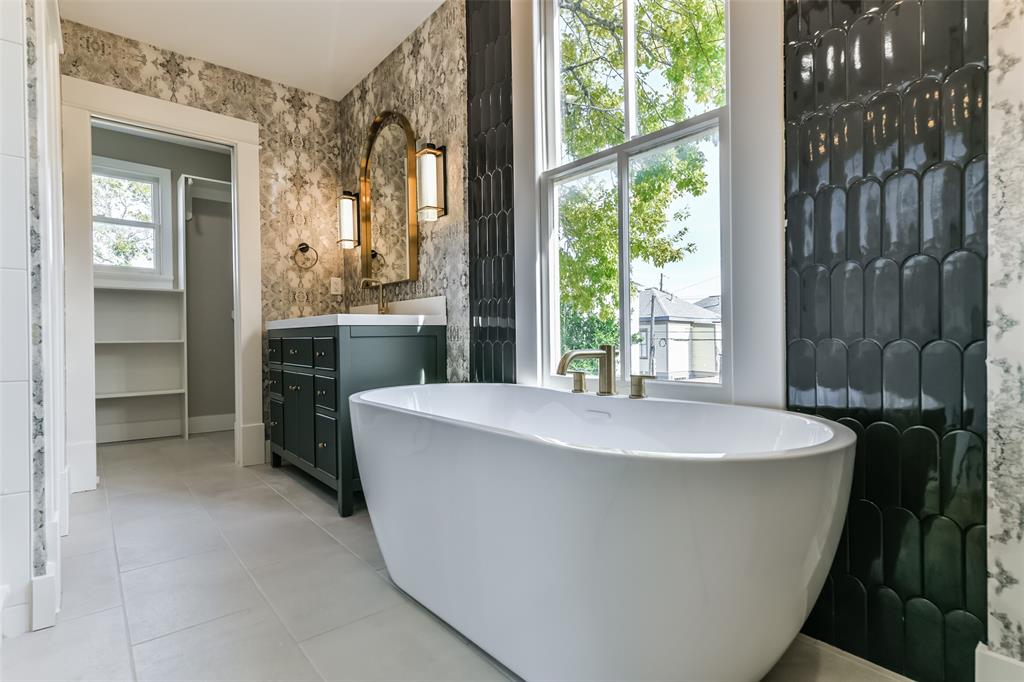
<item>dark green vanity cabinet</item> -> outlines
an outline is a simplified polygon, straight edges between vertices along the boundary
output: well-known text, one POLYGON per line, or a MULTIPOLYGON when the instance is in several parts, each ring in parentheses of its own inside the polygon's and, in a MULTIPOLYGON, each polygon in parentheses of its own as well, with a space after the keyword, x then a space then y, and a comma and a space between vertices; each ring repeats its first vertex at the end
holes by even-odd
POLYGON ((343 517, 353 512, 353 493, 360 489, 351 430, 348 397, 353 393, 377 387, 447 381, 445 326, 341 326, 269 329, 268 375, 270 434, 272 466, 289 463, 338 491, 338 510, 343 517))

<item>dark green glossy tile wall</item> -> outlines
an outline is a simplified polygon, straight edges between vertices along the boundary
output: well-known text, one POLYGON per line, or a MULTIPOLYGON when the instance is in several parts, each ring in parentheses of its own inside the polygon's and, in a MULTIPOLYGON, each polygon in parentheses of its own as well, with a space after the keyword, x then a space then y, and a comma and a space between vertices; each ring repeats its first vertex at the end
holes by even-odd
POLYGON ((515 382, 515 316, 512 163, 511 64, 510 0, 468 0, 466 5, 468 89, 468 155, 470 311, 470 377, 472 381, 515 382))
POLYGON ((985 0, 785 0, 786 206, 788 384, 790 409, 841 421, 859 436, 852 494, 842 539, 828 581, 803 631, 917 680, 973 680, 973 646, 985 636, 985 482, 986 76, 987 29, 985 0))

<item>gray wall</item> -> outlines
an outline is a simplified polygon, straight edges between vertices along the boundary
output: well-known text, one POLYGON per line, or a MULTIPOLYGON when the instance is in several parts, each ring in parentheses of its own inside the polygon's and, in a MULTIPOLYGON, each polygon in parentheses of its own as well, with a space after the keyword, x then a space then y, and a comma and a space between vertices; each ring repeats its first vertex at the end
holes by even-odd
POLYGON ((186 244, 187 317, 189 417, 234 413, 233 332, 231 313, 233 303, 231 218, 231 204, 224 202, 193 198, 192 205, 193 218, 187 225, 186 244))
MULTIPOLYGON (((187 292, 189 417, 233 413, 233 360, 231 232, 231 204, 207 200, 193 200, 193 220, 188 223, 186 235, 186 284, 187 292)), ((101 128, 92 128, 93 155, 170 169, 172 176, 172 209, 176 226, 178 221, 177 182, 182 174, 231 181, 231 158, 229 154, 161 141, 101 128)))

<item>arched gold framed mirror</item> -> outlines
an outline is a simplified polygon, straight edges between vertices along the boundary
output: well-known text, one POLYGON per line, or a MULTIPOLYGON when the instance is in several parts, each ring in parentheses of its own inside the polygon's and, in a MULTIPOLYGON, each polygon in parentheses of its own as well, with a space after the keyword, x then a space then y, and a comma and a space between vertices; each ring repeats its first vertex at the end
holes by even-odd
POLYGON ((416 207, 416 139, 411 125, 406 117, 397 112, 387 111, 377 116, 372 123, 364 154, 360 160, 360 219, 362 238, 362 276, 376 279, 385 284, 416 280, 418 276, 418 223, 416 207))

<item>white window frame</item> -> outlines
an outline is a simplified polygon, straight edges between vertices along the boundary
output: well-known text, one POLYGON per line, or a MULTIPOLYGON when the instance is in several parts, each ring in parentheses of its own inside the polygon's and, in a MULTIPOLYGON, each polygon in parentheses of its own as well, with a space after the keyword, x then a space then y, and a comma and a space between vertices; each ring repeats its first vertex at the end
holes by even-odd
MULTIPOLYGON (((723 212, 723 251, 730 258, 723 272, 722 324, 724 330, 722 384, 710 387, 680 382, 652 382, 649 392, 651 396, 728 402, 781 408, 785 406, 784 256, 783 19, 779 5, 761 0, 726 0, 728 111, 719 133, 728 150, 720 167, 728 181, 721 184, 729 205, 723 212)), ((533 0, 511 3, 512 50, 513 164, 515 194, 517 382, 567 388, 568 380, 551 375, 550 314, 548 291, 551 247, 550 206, 543 176, 551 146, 544 133, 553 100, 546 91, 545 57, 557 48, 551 34, 554 0, 533 0)), ((625 389, 619 376, 620 394, 625 389)))
MULTIPOLYGON (((629 164, 631 159, 645 152, 677 143, 717 128, 719 136, 720 268, 722 291, 721 321, 726 343, 732 334, 732 322, 729 313, 731 252, 729 146, 729 77, 726 68, 726 105, 644 135, 637 135, 634 0, 623 0, 624 38, 624 110, 627 140, 578 160, 561 162, 559 27, 557 0, 542 0, 544 12, 545 52, 541 68, 545 104, 543 129, 545 161, 540 177, 542 209, 540 224, 541 242, 549 247, 540 255, 545 263, 541 280, 542 320, 542 375, 545 385, 569 386, 569 380, 552 372, 558 361, 560 330, 559 302, 555 294, 558 286, 558 224, 555 191, 556 184, 583 176, 600 168, 615 166, 618 187, 619 277, 619 357, 617 381, 620 391, 628 392, 630 374, 646 374, 644 368, 631 368, 631 328, 629 201, 629 164)), ((729 354, 724 353, 719 384, 650 380, 651 393, 668 392, 674 397, 721 402, 731 399, 732 367, 729 354)), ((729 37, 729 18, 726 12, 725 29, 728 59, 729 37)))
POLYGON ((94 278, 97 283, 104 284, 158 288, 169 288, 173 287, 174 241, 174 232, 172 212, 172 192, 171 173, 169 169, 104 157, 94 156, 92 160, 92 173, 112 177, 130 180, 137 180, 154 183, 155 188, 154 205, 154 224, 99 216, 93 211, 91 229, 97 220, 120 225, 150 227, 155 230, 154 269, 93 263, 94 278))

